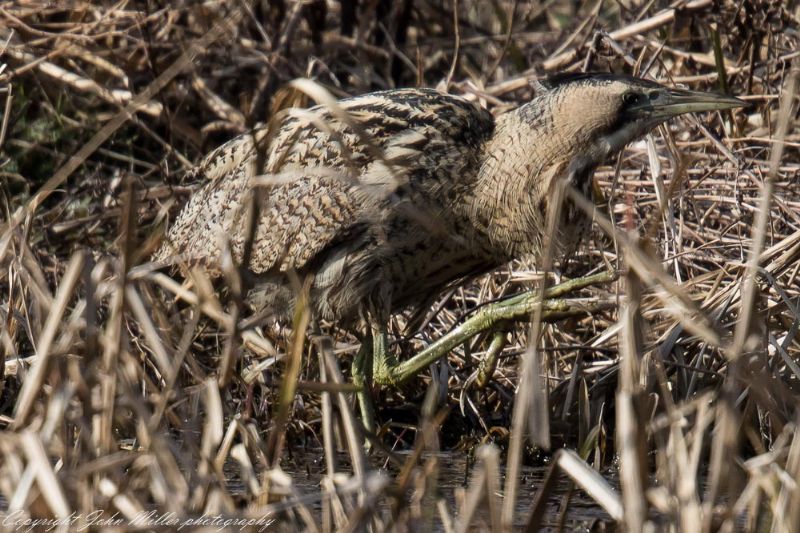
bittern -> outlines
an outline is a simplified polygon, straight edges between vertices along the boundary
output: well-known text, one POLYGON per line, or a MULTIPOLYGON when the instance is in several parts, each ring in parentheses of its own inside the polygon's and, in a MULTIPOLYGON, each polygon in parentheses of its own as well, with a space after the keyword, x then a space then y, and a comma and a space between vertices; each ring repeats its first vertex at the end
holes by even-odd
MULTIPOLYGON (((247 299, 254 308, 285 315, 292 310, 297 292, 289 277, 310 280, 309 300, 315 316, 367 335, 353 377, 363 385, 365 374, 384 375, 387 363, 386 327, 391 314, 408 308, 424 309, 442 290, 522 256, 540 255, 549 211, 560 208, 552 205, 553 191, 561 179, 589 196, 594 169, 629 143, 676 115, 740 107, 744 102, 729 96, 671 88, 624 74, 560 75, 543 82, 534 100, 496 117, 466 99, 429 89, 400 89, 371 93, 304 110, 288 109, 276 130, 265 127, 232 140, 208 155, 193 172, 203 184, 179 215, 154 261, 215 266, 226 247, 254 281, 247 299), (256 188, 257 209, 253 210, 244 199, 256 188), (254 226, 248 222, 248 213, 258 213, 254 226)), ((562 251, 573 246, 589 220, 582 210, 566 204, 560 211, 555 242, 562 251)), ((362 412, 368 404, 362 395, 362 412)))

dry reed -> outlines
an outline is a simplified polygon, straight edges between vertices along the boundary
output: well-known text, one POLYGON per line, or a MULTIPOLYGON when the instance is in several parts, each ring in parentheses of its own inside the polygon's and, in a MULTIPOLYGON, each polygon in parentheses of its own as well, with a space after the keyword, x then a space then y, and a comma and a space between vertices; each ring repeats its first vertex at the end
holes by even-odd
POLYGON ((800 372, 800 142, 798 134, 800 8, 794 0, 728 0, 573 2, 392 0, 388 1, 131 2, 104 6, 78 1, 67 6, 31 0, 0 5, 0 204, 0 342, 5 360, 0 395, 0 510, 5 528, 109 526, 143 529, 191 526, 322 531, 576 528, 569 511, 573 490, 555 491, 564 476, 597 505, 595 529, 615 525, 630 531, 796 531, 800 526, 798 383, 800 372), (531 81, 554 70, 622 70, 700 89, 729 91, 753 104, 743 111, 682 119, 626 149, 616 162, 596 173, 595 231, 568 265, 515 263, 443 296, 415 331, 404 315, 393 317, 394 348, 404 356, 441 349, 447 356, 402 387, 379 390, 382 424, 368 457, 344 363, 356 353, 357 341, 330 324, 318 323, 301 304, 292 324, 272 325, 248 317, 238 269, 228 260, 222 284, 198 271, 179 281, 146 263, 165 224, 197 184, 184 181, 185 172, 204 151, 290 105, 307 105, 327 89, 337 97, 397 86, 438 84, 500 113, 532 97, 531 81), (534 297, 552 283, 551 269, 566 279, 611 270, 621 277, 565 297, 574 312, 553 324, 534 297), (527 291, 524 320, 501 330, 481 328, 456 336, 481 316, 474 308, 527 291), (443 465, 456 454, 470 454, 476 461, 463 491, 444 490, 443 465), (548 473, 531 504, 519 498, 527 465, 540 465, 549 457, 548 473), (320 471, 312 489, 303 484, 311 468, 320 471), (560 499, 561 516, 547 512, 560 499))

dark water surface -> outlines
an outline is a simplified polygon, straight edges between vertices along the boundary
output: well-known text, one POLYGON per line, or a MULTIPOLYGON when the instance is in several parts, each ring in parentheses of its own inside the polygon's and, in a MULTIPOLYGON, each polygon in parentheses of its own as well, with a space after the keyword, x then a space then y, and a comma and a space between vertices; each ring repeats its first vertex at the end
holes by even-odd
MULTIPOLYGON (((560 521, 564 531, 614 531, 613 522, 605 511, 579 489, 572 490, 572 483, 563 476, 558 479, 554 491, 548 501, 542 531, 557 531, 560 521), (565 497, 571 491, 571 496, 567 502, 565 497)), ((451 517, 456 518, 456 491, 469 489, 472 472, 476 467, 464 452, 445 452, 436 454, 438 460, 438 493, 446 499, 451 517)), ((320 449, 312 451, 308 450, 301 453, 294 451, 291 459, 283 464, 284 471, 291 476, 296 489, 304 495, 320 494, 320 481, 325 474, 324 451, 320 449)), ((526 526, 532 504, 549 469, 548 465, 522 468, 522 478, 519 483, 517 508, 514 521, 515 528, 521 529, 526 526)), ((488 512, 484 501, 476 512, 472 523, 476 532, 489 526, 488 512)), ((387 465, 385 472, 392 478, 398 473, 398 468, 392 464, 386 465, 385 459, 370 458, 372 468, 379 469, 387 465)), ((340 453, 337 457, 339 472, 351 473, 349 458, 340 453)), ((603 472, 604 476, 612 485, 617 486, 616 474, 603 472)), ((310 507, 314 513, 321 513, 321 503, 317 501, 310 507)), ((437 530, 443 530, 436 512, 434 524, 437 530)), ((400 460, 408 459, 408 453, 399 453, 400 460)), ((501 491, 505 480, 501 479, 498 485, 501 491)))
MULTIPOLYGON (((564 531, 615 531, 614 524, 605 511, 578 489, 572 490, 572 483, 563 476, 558 479, 554 490, 547 503, 542 531, 558 531, 560 523, 564 531), (572 491, 568 502, 565 497, 572 491)), ((284 462, 283 469, 292 479, 295 490, 303 496, 317 521, 321 520, 322 507, 320 482, 325 474, 324 451, 320 450, 293 451, 290 459, 284 462)), ((452 520, 456 520, 456 491, 468 490, 474 466, 463 452, 438 453, 438 494, 446 499, 452 520)), ((523 529, 527 524, 531 506, 543 482, 549 466, 522 467, 522 478, 519 484, 517 508, 514 523, 516 529, 523 529)), ((231 460, 226 466, 227 489, 234 495, 243 495, 247 492, 241 482, 237 465, 231 460)), ((482 502, 474 515, 471 530, 476 531, 488 530, 489 522, 486 504, 482 502)), ((337 454, 338 472, 351 473, 349 457, 344 454, 337 454)), ((386 461, 373 456, 370 460, 372 469, 382 469, 386 461)), ((390 464, 384 471, 393 480, 400 469, 390 464)), ((8 502, 0 495, 0 516, 4 516, 8 508, 8 502)), ((603 472, 604 476, 614 486, 618 486, 615 473, 603 472)), ((287 525, 279 521, 269 531, 288 531, 287 525)), ((434 523, 435 531, 444 531, 436 511, 434 523)), ((408 454, 403 452, 396 454, 403 462, 408 458, 408 454)), ((502 491, 504 479, 500 479, 499 487, 502 491)), ((422 459, 430 458, 429 454, 422 459)))

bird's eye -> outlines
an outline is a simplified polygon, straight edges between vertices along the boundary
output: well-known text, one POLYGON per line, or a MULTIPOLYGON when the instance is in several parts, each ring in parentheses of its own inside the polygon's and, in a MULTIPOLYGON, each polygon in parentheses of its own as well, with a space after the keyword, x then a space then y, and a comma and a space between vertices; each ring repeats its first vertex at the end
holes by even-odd
POLYGON ((627 93, 623 95, 623 103, 627 106, 629 106, 637 103, 640 99, 640 95, 637 93, 630 92, 632 93, 627 93))
POLYGON ((656 101, 660 98, 660 94, 657 92, 653 92, 649 94, 649 99, 651 102, 656 101))

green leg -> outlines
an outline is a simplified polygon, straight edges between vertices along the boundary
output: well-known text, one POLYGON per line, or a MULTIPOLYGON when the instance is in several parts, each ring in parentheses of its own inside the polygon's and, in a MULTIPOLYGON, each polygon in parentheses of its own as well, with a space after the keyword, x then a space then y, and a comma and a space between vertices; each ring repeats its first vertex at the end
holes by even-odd
POLYGON ((371 325, 371 335, 366 338, 353 362, 352 373, 354 384, 359 387, 358 400, 364 425, 367 431, 374 433, 376 429, 375 412, 371 396, 371 386, 373 382, 386 386, 398 386, 419 373, 457 346, 480 333, 491 330, 501 324, 501 332, 494 333, 487 358, 481 370, 481 381, 488 381, 497 357, 506 341, 507 323, 530 319, 531 315, 539 305, 543 306, 542 320, 550 322, 570 317, 581 316, 614 306, 614 302, 596 298, 580 299, 574 301, 558 299, 571 292, 594 285, 615 281, 618 276, 616 272, 603 272, 589 276, 568 281, 545 290, 545 301, 540 304, 536 293, 532 291, 511 297, 484 307, 444 336, 414 356, 399 363, 388 347, 388 340, 385 322, 373 321, 371 325))
POLYGON ((397 359, 389 348, 388 336, 386 327, 381 324, 379 325, 373 324, 372 327, 373 362, 372 367, 372 377, 380 384, 384 383, 384 376, 388 376, 397 367, 398 363, 397 359))
MULTIPOLYGON (((482 332, 490 330, 500 324, 530 319, 532 313, 539 305, 543 306, 542 320, 551 322, 574 316, 583 316, 613 306, 613 302, 590 298, 584 301, 572 301, 558 298, 573 291, 594 285, 612 282, 618 278, 616 272, 603 272, 598 274, 575 279, 552 287, 545 292, 545 300, 540 305, 536 291, 531 291, 485 306, 445 335, 412 357, 399 363, 385 348, 373 365, 373 376, 376 383, 386 386, 398 386, 427 368, 433 362, 444 356, 451 350, 467 340, 482 332)), ((497 335, 494 339, 495 346, 498 350, 502 348, 501 340, 497 335)))
POLYGON ((374 324, 371 327, 371 335, 364 340, 353 362, 352 369, 353 382, 361 389, 357 396, 364 426, 367 431, 374 434, 377 428, 374 405, 371 390, 374 376, 381 376, 388 375, 397 365, 397 360, 389 350, 388 341, 388 334, 384 325, 374 324))
POLYGON ((362 420, 365 430, 370 433, 374 433, 376 428, 375 419, 375 414, 371 391, 373 359, 373 337, 367 336, 364 340, 359 350, 352 363, 352 378, 355 386, 359 387, 359 391, 356 393, 362 420))
POLYGON ((491 342, 483 360, 479 364, 476 384, 479 389, 485 388, 488 383, 492 378, 496 368, 498 357, 507 343, 507 333, 504 329, 493 333, 491 342))

